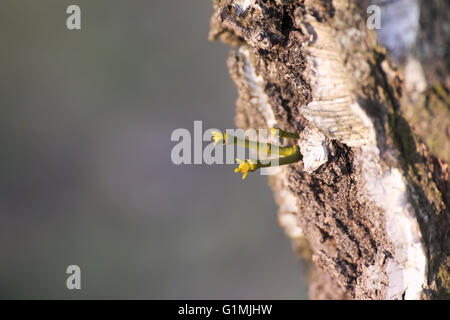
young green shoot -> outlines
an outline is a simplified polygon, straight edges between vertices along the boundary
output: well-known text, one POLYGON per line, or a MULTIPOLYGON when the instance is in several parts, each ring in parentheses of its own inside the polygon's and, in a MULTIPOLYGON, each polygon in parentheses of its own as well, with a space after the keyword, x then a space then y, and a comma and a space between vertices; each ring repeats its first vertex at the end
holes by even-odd
MULTIPOLYGON (((262 143, 258 141, 254 141, 249 139, 242 139, 227 133, 222 133, 215 131, 212 133, 215 146, 216 145, 221 142, 225 145, 232 144, 261 152, 267 155, 278 155, 278 157, 262 161, 258 159, 248 159, 244 160, 236 159, 239 164, 235 171, 237 173, 242 173, 242 179, 246 178, 249 172, 257 171, 257 169, 294 163, 300 161, 302 157, 297 144, 290 147, 283 147, 271 144, 272 143, 262 143)), ((271 128, 271 134, 274 136, 298 140, 300 136, 296 133, 291 133, 281 130, 282 129, 271 128)))

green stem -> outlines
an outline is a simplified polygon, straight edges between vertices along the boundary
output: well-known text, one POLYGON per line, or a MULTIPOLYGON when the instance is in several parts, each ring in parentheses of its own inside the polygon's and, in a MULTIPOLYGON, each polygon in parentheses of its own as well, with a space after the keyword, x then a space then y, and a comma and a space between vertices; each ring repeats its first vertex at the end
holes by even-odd
POLYGON ((253 141, 248 139, 242 139, 232 135, 225 133, 223 134, 224 138, 225 144, 234 143, 232 144, 250 149, 255 149, 253 150, 261 151, 268 155, 272 154, 277 154, 285 156, 295 155, 297 148, 295 145, 291 147, 285 147, 275 146, 269 143, 261 143, 257 141, 253 141))
POLYGON ((300 152, 299 151, 297 146, 293 146, 294 152, 293 152, 289 155, 275 159, 270 160, 272 161, 265 162, 267 161, 261 162, 260 160, 256 160, 256 164, 257 168, 263 168, 268 167, 285 165, 297 162, 301 160, 302 160, 302 156, 300 152), (278 161, 273 161, 273 160, 277 160, 278 161))
POLYGON ((298 140, 300 137, 298 133, 294 133, 288 132, 278 128, 271 128, 271 132, 273 136, 285 138, 298 140))

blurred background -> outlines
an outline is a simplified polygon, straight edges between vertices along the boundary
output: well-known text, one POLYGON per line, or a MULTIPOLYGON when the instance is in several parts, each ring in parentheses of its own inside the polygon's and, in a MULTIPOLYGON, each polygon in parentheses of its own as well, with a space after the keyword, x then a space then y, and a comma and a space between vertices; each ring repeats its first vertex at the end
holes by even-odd
POLYGON ((193 120, 203 120, 203 128, 232 128, 237 94, 226 67, 228 49, 224 44, 207 42, 212 3, 208 0, 135 0, 129 1, 93 0, 1 0, 0 5, 0 160, 0 298, 52 298, 223 299, 307 299, 304 265, 293 256, 290 243, 277 223, 276 207, 265 176, 252 175, 244 182, 233 171, 235 165, 174 165, 171 161, 171 134, 174 129, 185 128, 193 132, 193 120), (66 27, 66 9, 71 3, 81 6, 82 30, 69 31, 66 27), (82 289, 69 291, 66 287, 66 267, 73 264, 80 266, 82 289))

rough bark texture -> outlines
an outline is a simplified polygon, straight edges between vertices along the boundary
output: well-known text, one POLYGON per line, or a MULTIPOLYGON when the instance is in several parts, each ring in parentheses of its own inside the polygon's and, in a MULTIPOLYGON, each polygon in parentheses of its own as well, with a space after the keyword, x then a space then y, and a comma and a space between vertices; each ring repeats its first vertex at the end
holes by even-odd
MULTIPOLYGON (((299 131, 301 136, 299 144, 304 160, 299 163, 272 169, 269 180, 279 207, 279 221, 292 241, 297 252, 311 262, 310 297, 316 299, 408 299, 448 297, 450 192, 448 170, 449 150, 449 88, 448 63, 445 59, 449 36, 443 32, 435 33, 444 26, 430 26, 424 15, 433 14, 434 9, 426 0, 418 5, 422 13, 417 38, 427 39, 397 51, 391 59, 375 33, 366 27, 366 2, 337 0, 215 0, 210 39, 220 38, 234 47, 230 54, 228 65, 239 92, 236 121, 240 128, 265 128, 276 126, 288 131, 299 131), (417 115, 429 120, 425 125, 417 115)), ((442 10, 449 7, 437 1, 442 10)))

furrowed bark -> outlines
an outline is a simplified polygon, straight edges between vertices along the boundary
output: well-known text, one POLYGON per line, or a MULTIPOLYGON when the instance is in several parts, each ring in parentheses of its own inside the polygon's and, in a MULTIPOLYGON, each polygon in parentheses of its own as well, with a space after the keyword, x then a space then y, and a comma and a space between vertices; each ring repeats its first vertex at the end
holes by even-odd
MULTIPOLYGON (((296 251, 310 262, 310 297, 314 299, 411 299, 448 297, 450 184, 447 165, 449 132, 438 132, 434 127, 418 126, 421 121, 414 121, 414 114, 419 113, 448 128, 449 88, 448 72, 440 72, 445 53, 433 50, 448 39, 443 35, 430 37, 426 18, 421 17, 416 37, 426 37, 428 45, 414 43, 394 54, 393 61, 375 33, 366 26, 367 2, 336 0, 215 0, 210 39, 220 38, 234 47, 228 59, 230 73, 238 88, 236 124, 242 128, 268 128, 275 126, 287 131, 300 132, 299 146, 304 160, 296 164, 271 169, 270 184, 279 207, 278 220, 292 241, 296 251), (441 118, 435 119, 426 108, 438 112, 441 118), (436 147, 430 149, 424 142, 434 143, 436 147), (436 63, 425 66, 430 59, 436 63)), ((416 6, 425 14, 430 10, 423 1, 416 6)))

